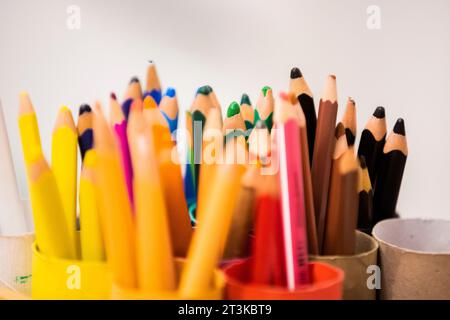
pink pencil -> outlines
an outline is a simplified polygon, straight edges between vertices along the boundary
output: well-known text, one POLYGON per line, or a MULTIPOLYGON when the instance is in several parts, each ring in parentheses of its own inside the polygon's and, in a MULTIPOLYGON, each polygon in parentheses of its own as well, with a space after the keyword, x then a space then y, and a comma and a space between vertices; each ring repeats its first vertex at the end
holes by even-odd
POLYGON ((132 184, 133 172, 129 147, 127 135, 127 123, 121 108, 114 93, 112 92, 110 102, 111 122, 119 147, 122 163, 122 165, 130 203, 132 208, 134 208, 133 195, 133 188, 132 184))
MULTIPOLYGON (((283 123, 278 123, 276 134, 280 160, 280 183, 282 206, 282 221, 287 285, 289 290, 293 290, 299 285, 306 285, 310 283, 310 275, 308 263, 306 217, 304 194, 301 151, 300 148, 300 128, 298 124, 298 119, 291 117, 295 114, 288 110, 283 110, 286 108, 295 107, 289 104, 285 104, 279 111, 288 113, 280 117, 286 121, 283 123)), ((286 99, 285 95, 280 96, 286 99)))

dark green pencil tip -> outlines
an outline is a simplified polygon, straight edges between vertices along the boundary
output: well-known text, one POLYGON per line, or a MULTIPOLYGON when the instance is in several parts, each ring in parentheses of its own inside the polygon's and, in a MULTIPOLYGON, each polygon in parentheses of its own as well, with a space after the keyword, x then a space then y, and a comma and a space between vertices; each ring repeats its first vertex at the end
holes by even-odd
POLYGON ((302 77, 302 74, 299 68, 295 67, 291 69, 291 73, 290 75, 291 79, 294 79, 302 77))
POLYGON ((395 124, 393 131, 394 133, 399 134, 405 136, 405 126, 403 118, 398 118, 395 124))
POLYGON ((269 86, 264 86, 262 89, 262 91, 265 98, 266 95, 268 90, 271 90, 271 87, 269 86))
POLYGON ((227 110, 227 117, 229 118, 240 113, 240 107, 238 103, 234 101, 229 105, 229 106, 227 110))
POLYGON ((251 105, 250 99, 248 95, 246 93, 242 94, 240 105, 241 103, 241 105, 244 104, 251 105))
POLYGON ((264 121, 260 120, 258 120, 255 125, 255 128, 258 129, 266 129, 267 127, 266 123, 264 121))
POLYGON ((212 92, 212 88, 208 85, 206 85, 201 87, 197 90, 197 94, 207 95, 211 93, 212 92))
POLYGON ((376 118, 381 119, 385 117, 385 111, 384 107, 380 106, 378 107, 377 107, 373 114, 376 118))

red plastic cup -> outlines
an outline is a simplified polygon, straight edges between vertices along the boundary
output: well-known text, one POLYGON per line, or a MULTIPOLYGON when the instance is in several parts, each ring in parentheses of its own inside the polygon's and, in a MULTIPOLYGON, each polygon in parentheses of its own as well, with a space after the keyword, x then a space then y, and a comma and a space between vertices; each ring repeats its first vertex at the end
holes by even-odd
POLYGON ((309 263, 310 273, 312 276, 312 282, 309 286, 300 287, 293 291, 289 291, 287 288, 283 287, 255 284, 250 282, 250 269, 251 263, 250 259, 245 259, 228 265, 224 270, 226 281, 226 293, 225 297, 230 300, 342 300, 344 272, 337 268, 327 264, 318 262, 313 262, 309 263))

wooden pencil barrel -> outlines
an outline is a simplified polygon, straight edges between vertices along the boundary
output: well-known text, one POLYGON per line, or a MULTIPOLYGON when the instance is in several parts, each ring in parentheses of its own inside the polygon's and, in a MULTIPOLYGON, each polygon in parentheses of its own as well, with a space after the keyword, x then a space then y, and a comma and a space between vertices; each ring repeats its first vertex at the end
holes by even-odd
POLYGON ((105 262, 91 262, 78 260, 60 259, 46 256, 40 253, 35 242, 32 247, 33 254, 32 263, 32 299, 73 300, 100 300, 109 298, 111 289, 111 275, 108 267, 105 262))
POLYGON ((31 247, 34 240, 34 234, 29 233, 27 234, 12 236, 0 236, 0 288, 4 288, 13 292, 29 296, 31 293, 31 271, 32 254, 31 247))
POLYGON ((373 234, 380 246, 381 282, 380 299, 386 300, 407 299, 417 299, 421 300, 428 299, 450 299, 450 220, 398 219, 388 219, 378 223, 373 230, 373 234))
POLYGON ((226 299, 237 300, 338 300, 342 299, 342 293, 344 274, 342 270, 325 263, 317 262, 310 262, 309 266, 312 277, 312 284, 295 290, 291 291, 284 287, 255 284, 249 283, 250 275, 251 259, 243 259, 227 266, 224 271, 226 279, 226 299))
POLYGON ((327 263, 343 270, 345 274, 344 287, 344 291, 343 296, 344 300, 376 300, 376 288, 370 289, 367 284, 368 277, 372 274, 368 268, 377 265, 377 255, 379 246, 376 240, 370 236, 357 230, 355 239, 356 243, 355 248, 356 252, 354 255, 342 256, 338 255, 320 256, 311 256, 312 260, 327 263))
MULTIPOLYGON (((186 299, 176 291, 161 291, 149 292, 136 289, 131 289, 122 287, 116 284, 113 284, 111 295, 111 299, 116 300, 180 300, 186 299)), ((215 269, 210 289, 204 292, 194 299, 201 300, 219 300, 223 298, 223 292, 225 284, 224 276, 221 270, 215 269)), ((185 263, 185 259, 177 258, 175 264, 178 281, 181 272, 185 263)))

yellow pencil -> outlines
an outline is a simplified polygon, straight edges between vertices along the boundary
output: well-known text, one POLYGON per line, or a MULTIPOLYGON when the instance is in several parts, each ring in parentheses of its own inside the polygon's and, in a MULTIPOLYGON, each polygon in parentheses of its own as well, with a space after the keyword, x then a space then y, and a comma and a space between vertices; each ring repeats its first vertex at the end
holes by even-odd
POLYGON ((29 184, 31 204, 32 205, 35 228, 36 239, 39 250, 44 254, 50 257, 72 259, 76 259, 76 252, 74 244, 69 235, 63 208, 55 178, 48 164, 39 148, 31 149, 29 154, 30 158, 27 167, 27 173, 29 184))
POLYGON ((51 166, 56 180, 64 210, 69 237, 79 253, 79 246, 76 237, 76 212, 77 190, 77 154, 78 138, 76 126, 73 120, 71 111, 66 107, 62 107, 59 111, 52 137, 52 157, 51 166))
MULTIPOLYGON (((147 291, 175 290, 176 284, 175 268, 173 259, 168 218, 164 196, 158 170, 157 156, 155 153, 151 128, 139 111, 132 107, 129 119, 128 128, 128 134, 130 142, 130 148, 134 172, 134 179, 133 183, 134 189, 137 231, 137 255, 138 287, 147 291)), ((179 199, 172 199, 173 203, 179 199)))
POLYGON ((220 259, 236 203, 236 199, 238 194, 242 176, 245 170, 245 165, 232 160, 239 156, 246 155, 245 138, 241 136, 233 139, 238 142, 229 141, 226 146, 225 156, 226 162, 222 164, 218 165, 214 180, 210 182, 210 192, 209 196, 201 210, 201 219, 195 232, 188 253, 186 264, 182 272, 180 281, 179 292, 181 298, 190 299, 198 297, 211 286, 213 272, 220 259))
POLYGON ((37 119, 34 109, 28 94, 24 92, 20 94, 19 101, 19 116, 18 120, 23 152, 24 156, 25 164, 28 164, 30 161, 32 150, 36 150, 42 152, 41 142, 40 137, 37 119))
POLYGON ((137 284, 136 271, 135 236, 135 227, 132 218, 132 213, 121 167, 120 158, 117 146, 111 131, 105 119, 99 102, 97 102, 94 109, 94 133, 95 149, 97 153, 99 165, 96 174, 99 186, 100 216, 101 222, 105 224, 105 239, 108 262, 110 263, 114 279, 118 284, 127 288, 135 288, 137 284))
POLYGON ((143 113, 147 123, 151 130, 152 134, 152 141, 158 162, 158 170, 161 176, 161 182, 168 214, 169 218, 170 230, 174 253, 179 257, 185 257, 191 240, 192 230, 186 202, 184 195, 181 168, 177 161, 176 145, 172 140, 169 128, 166 120, 157 107, 152 97, 148 96, 144 99, 143 106, 143 113))
POLYGON ((96 195, 97 195, 95 176, 95 172, 97 164, 97 155, 95 150, 91 149, 86 152, 80 177, 80 192, 79 196, 80 212, 80 223, 81 255, 83 260, 90 261, 105 261, 105 251, 99 215, 96 195))

